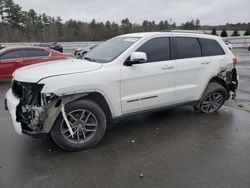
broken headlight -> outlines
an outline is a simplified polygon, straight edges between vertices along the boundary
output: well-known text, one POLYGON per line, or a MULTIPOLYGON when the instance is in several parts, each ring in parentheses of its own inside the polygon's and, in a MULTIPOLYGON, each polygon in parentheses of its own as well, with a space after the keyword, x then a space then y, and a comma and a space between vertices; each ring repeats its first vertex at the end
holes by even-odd
POLYGON ((35 83, 20 82, 15 80, 13 80, 11 86, 13 95, 14 95, 18 98, 20 98, 20 103, 28 105, 34 105, 41 104, 41 91, 44 85, 35 83))
POLYGON ((13 79, 12 84, 12 92, 16 97, 20 99, 20 101, 17 107, 16 115, 17 121, 17 122, 21 122, 22 126, 23 129, 30 130, 34 130, 36 131, 41 130, 44 120, 47 116, 45 107, 42 103, 42 97, 41 91, 43 87, 43 85, 35 83, 19 82, 13 79))

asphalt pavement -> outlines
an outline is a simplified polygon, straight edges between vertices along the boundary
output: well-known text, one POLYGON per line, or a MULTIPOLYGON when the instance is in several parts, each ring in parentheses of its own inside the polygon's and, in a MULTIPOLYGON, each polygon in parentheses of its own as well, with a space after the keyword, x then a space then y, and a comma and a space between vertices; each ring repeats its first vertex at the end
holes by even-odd
POLYGON ((221 108, 219 112, 207 115, 194 113, 192 107, 184 106, 146 115, 141 115, 134 118, 125 120, 106 133, 102 141, 94 148, 86 151, 74 153, 65 152, 56 147, 50 138, 36 140, 26 136, 16 135, 9 114, 3 108, 3 101, 4 95, 9 86, 9 81, 1 81, 0 88, 0 188, 46 187, 84 187, 88 188, 105 187, 109 188, 116 187, 183 187, 199 188, 203 187, 234 188, 250 188, 250 116, 248 107, 250 94, 250 53, 245 50, 234 50, 239 60, 240 86, 236 102, 229 102, 221 108))

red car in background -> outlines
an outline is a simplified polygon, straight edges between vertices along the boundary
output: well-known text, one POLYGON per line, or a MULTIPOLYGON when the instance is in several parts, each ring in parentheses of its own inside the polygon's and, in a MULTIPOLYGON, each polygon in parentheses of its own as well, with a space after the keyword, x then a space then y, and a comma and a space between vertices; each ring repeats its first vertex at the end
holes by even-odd
POLYGON ((31 46, 33 47, 11 47, 5 48, 0 50, 0 78, 8 77, 12 77, 12 73, 17 69, 21 67, 33 64, 50 61, 53 60, 65 59, 70 57, 70 54, 64 54, 48 48, 39 47, 35 47, 31 46))

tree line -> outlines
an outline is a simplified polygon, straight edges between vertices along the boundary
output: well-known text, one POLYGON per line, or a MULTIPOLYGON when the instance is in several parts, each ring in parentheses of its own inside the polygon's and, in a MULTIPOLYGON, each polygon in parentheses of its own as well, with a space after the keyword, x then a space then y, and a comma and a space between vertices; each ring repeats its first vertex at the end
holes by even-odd
MULTIPOLYGON (((17 4, 12 0, 0 0, 0 42, 31 42, 66 41, 102 41, 121 34, 136 32, 154 31, 158 31, 178 29, 185 29, 192 30, 205 29, 211 26, 201 26, 200 19, 193 19, 178 26, 176 24, 172 19, 167 20, 163 20, 157 23, 154 21, 145 20, 141 23, 131 23, 127 17, 119 23, 109 21, 103 22, 99 22, 94 19, 91 22, 79 21, 71 19, 64 21, 59 17, 53 17, 49 16, 44 13, 41 14, 32 9, 24 11, 21 6, 17 4)), ((250 23, 244 25, 240 24, 237 28, 250 28, 250 23)), ((233 27, 230 24, 228 26, 233 27)))
MULTIPOLYGON (((220 34, 221 37, 228 37, 229 36, 226 30, 227 29, 223 29, 220 34)), ((240 36, 240 34, 238 30, 239 29, 235 29, 232 33, 231 36, 240 36)), ((214 28, 213 28, 210 34, 219 36, 219 34, 218 34, 216 29, 214 28)), ((249 36, 250 34, 250 29, 246 29, 244 33, 244 36, 249 36)))

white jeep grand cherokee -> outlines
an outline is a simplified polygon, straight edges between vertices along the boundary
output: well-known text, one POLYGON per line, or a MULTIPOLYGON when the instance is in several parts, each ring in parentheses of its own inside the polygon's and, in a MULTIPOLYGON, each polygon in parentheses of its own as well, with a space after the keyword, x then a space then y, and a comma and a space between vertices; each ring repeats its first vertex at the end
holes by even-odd
POLYGON ((238 82, 237 73, 235 68, 236 58, 225 44, 220 37, 200 34, 164 32, 153 32, 149 33, 136 33, 119 36, 107 41, 86 55, 85 60, 70 59, 34 65, 19 69, 14 74, 11 88, 6 95, 5 106, 10 112, 16 132, 26 134, 35 137, 40 137, 49 133, 57 145, 67 151, 78 151, 92 147, 98 143, 104 135, 107 125, 111 123, 116 119, 137 113, 155 110, 188 103, 194 106, 195 111, 206 113, 216 112, 230 97, 231 91, 234 97, 238 82))

